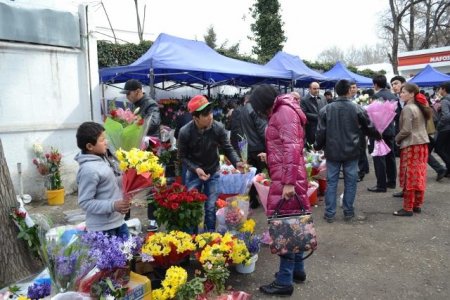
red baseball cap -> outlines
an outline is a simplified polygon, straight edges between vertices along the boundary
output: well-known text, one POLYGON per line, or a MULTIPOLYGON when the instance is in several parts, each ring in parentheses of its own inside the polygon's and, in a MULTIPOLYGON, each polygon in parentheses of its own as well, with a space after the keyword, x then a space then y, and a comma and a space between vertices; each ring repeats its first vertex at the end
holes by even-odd
POLYGON ((197 95, 190 99, 190 100, 188 103, 188 109, 190 113, 194 112, 195 111, 200 111, 202 110, 210 104, 205 96, 201 95, 197 95))

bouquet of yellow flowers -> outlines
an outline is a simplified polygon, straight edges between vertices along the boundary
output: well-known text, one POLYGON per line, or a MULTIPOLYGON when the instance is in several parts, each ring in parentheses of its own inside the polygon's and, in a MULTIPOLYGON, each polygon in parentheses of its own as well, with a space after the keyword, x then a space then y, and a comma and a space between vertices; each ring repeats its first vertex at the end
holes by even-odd
POLYGON ((153 290, 152 293, 152 300, 167 300, 174 299, 177 295, 178 291, 182 286, 186 284, 188 276, 186 270, 180 267, 172 266, 167 270, 165 279, 161 282, 161 288, 153 290))
POLYGON ((144 151, 134 148, 129 151, 125 151, 121 149, 116 151, 116 156, 119 161, 119 169, 124 172, 122 180, 123 180, 123 190, 125 199, 132 199, 134 195, 150 187, 155 183, 161 184, 161 185, 165 184, 164 169, 158 161, 158 157, 151 152, 147 151, 144 151))
POLYGON ((169 233, 157 232, 159 233, 149 234, 142 247, 142 252, 143 260, 152 261, 155 266, 167 268, 180 262, 193 251, 196 250, 196 246, 193 241, 192 236, 184 232, 178 231, 170 231, 169 233))
POLYGON ((244 242, 228 232, 223 235, 219 233, 206 233, 200 234, 195 237, 195 241, 197 244, 199 250, 196 254, 197 258, 202 265, 211 264, 213 267, 227 265, 232 263, 237 264, 244 262, 250 258, 250 254, 244 242))

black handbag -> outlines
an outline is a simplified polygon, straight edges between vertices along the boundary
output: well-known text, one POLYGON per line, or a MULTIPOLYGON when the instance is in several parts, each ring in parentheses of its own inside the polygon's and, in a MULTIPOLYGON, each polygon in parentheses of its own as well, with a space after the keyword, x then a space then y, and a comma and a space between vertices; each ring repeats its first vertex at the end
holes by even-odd
POLYGON ((281 199, 275 210, 274 214, 268 218, 269 230, 269 234, 272 240, 270 247, 271 253, 274 254, 283 255, 289 253, 309 252, 303 259, 309 258, 317 247, 317 240, 312 215, 306 212, 298 196, 299 195, 294 195, 295 200, 299 202, 301 210, 300 213, 285 215, 281 215, 279 212, 286 201, 285 198, 281 199))

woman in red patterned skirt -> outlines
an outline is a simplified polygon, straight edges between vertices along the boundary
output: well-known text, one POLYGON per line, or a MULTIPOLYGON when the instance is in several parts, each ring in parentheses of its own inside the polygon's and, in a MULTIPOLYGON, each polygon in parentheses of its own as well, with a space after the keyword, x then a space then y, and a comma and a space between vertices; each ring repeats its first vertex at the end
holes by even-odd
POLYGON ((421 213, 421 207, 424 201, 424 194, 426 187, 426 176, 429 138, 426 129, 426 121, 431 118, 432 112, 424 95, 420 94, 418 85, 407 83, 402 86, 400 97, 405 104, 400 117, 400 130, 394 139, 401 149, 400 160, 399 177, 400 185, 403 189, 403 208, 394 212, 394 216, 412 216, 414 211, 416 213, 421 213))

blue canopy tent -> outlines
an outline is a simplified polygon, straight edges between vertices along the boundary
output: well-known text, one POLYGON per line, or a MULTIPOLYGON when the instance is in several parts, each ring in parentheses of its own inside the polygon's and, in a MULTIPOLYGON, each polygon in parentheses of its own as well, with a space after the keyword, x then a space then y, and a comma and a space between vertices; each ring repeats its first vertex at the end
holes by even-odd
POLYGON ((275 70, 261 65, 245 62, 221 55, 208 46, 203 42, 184 39, 161 33, 148 51, 133 63, 127 66, 104 68, 99 70, 101 82, 106 83, 117 83, 124 82, 131 78, 137 79, 152 86, 156 83, 171 81, 179 85, 185 85, 200 84, 211 87, 227 84, 243 86, 249 86, 258 83, 290 84, 291 76, 288 71, 275 70))
POLYGON ((308 68, 301 59, 297 56, 296 56, 280 51, 264 66, 274 69, 282 71, 287 71, 291 72, 292 79, 295 81, 294 85, 298 87, 304 87, 308 86, 311 82, 315 81, 322 82, 332 82, 333 79, 308 68))
POLYGON ((344 79, 350 80, 356 82, 357 86, 366 88, 374 86, 371 78, 365 77, 352 72, 348 70, 342 62, 337 62, 335 66, 330 70, 322 74, 322 75, 333 78, 336 78, 337 80, 344 79))
POLYGON ((438 85, 444 82, 450 81, 450 75, 440 72, 435 69, 430 65, 427 65, 422 71, 417 74, 411 79, 408 82, 417 84, 418 86, 423 87, 429 87, 433 86, 438 85))

